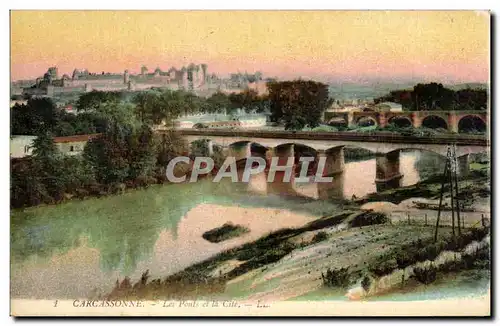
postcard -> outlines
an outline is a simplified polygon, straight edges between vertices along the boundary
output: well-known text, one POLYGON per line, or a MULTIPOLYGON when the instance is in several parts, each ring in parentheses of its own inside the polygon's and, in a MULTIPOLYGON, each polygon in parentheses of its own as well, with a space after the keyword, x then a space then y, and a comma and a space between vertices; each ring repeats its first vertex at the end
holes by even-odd
POLYGON ((490 11, 120 11, 12 11, 11 15, 10 136, 10 284, 11 316, 491 316, 490 11))

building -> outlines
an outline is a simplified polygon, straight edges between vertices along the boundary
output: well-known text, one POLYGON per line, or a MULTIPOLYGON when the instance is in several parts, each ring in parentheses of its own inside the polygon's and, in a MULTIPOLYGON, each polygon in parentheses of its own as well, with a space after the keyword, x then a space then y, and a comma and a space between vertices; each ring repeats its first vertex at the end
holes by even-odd
MULTIPOLYGON (((54 142, 61 153, 67 155, 75 155, 83 153, 84 148, 88 141, 99 136, 101 134, 89 134, 87 135, 80 135, 60 137, 54 137, 54 142)), ((10 142, 10 158, 20 158, 32 155, 33 141, 38 137, 27 135, 12 135, 10 142)))
POLYGON ((193 128, 198 129, 208 128, 213 129, 229 129, 238 128, 242 127, 240 121, 234 120, 232 121, 219 121, 200 123, 196 123, 198 124, 193 125, 193 128))
POLYGON ((31 155, 32 151, 33 142, 36 138, 36 136, 24 135, 12 135, 10 138, 10 158, 19 158, 31 155))
POLYGON ((397 112, 401 112, 403 111, 402 104, 391 102, 384 102, 380 103, 373 105, 374 111, 382 111, 397 112))
POLYGON ((87 134, 85 135, 64 136, 62 137, 54 137, 54 142, 60 152, 66 155, 75 155, 83 153, 84 148, 88 141, 101 135, 99 134, 87 134))
POLYGON ((209 78, 208 73, 208 66, 205 64, 195 64, 191 63, 187 67, 183 67, 179 69, 173 67, 165 72, 158 67, 150 74, 147 68, 143 66, 140 74, 132 74, 126 69, 123 73, 95 72, 90 72, 86 69, 74 69, 71 77, 66 74, 59 78, 57 67, 50 67, 43 77, 37 78, 30 86, 23 85, 21 95, 25 97, 39 96, 56 97, 68 94, 78 94, 94 90, 103 91, 121 91, 146 89, 154 87, 164 88, 176 90, 181 89, 191 91, 206 90, 210 85, 213 78, 209 78))
POLYGON ((177 118, 174 122, 174 127, 179 129, 202 128, 230 128, 234 127, 243 128, 253 128, 266 126, 269 119, 270 113, 247 113, 241 109, 237 109, 236 111, 230 114, 223 114, 219 113, 211 114, 201 114, 187 115, 177 118))

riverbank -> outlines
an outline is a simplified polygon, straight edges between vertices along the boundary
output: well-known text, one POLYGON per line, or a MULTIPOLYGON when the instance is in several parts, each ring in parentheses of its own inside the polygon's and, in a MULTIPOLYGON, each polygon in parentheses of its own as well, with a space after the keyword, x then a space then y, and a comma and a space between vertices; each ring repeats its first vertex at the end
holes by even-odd
MULTIPOLYGON (((393 288, 400 289, 401 271, 393 271, 398 269, 398 263, 387 258, 402 250, 419 249, 416 243, 431 244, 434 231, 433 227, 411 226, 403 227, 384 223, 366 226, 355 227, 352 222, 358 219, 366 219, 371 213, 357 212, 322 218, 300 227, 279 230, 257 240, 219 254, 203 262, 190 266, 181 272, 162 279, 155 279, 150 282, 144 277, 134 285, 128 280, 120 283, 105 297, 109 299, 139 298, 144 299, 193 299, 208 298, 258 300, 267 301, 288 300, 325 287, 324 273, 335 270, 348 269, 348 279, 346 283, 333 284, 333 288, 344 292, 349 298, 349 289, 354 288, 367 277, 375 287, 371 295, 385 294, 393 288)), ((438 235, 438 243, 445 243, 442 250, 449 248, 451 229, 443 226, 438 235)), ((484 236, 484 232, 463 242, 457 250, 484 236)), ((425 260, 427 256, 421 258, 411 258, 404 266, 414 267, 417 262, 425 260)), ((429 258, 434 259, 441 252, 439 251, 429 258)), ((413 275, 406 271, 407 278, 413 275)))
MULTIPOLYGON (((314 292, 325 287, 325 273, 347 273, 342 269, 347 268, 350 281, 341 287, 347 297, 360 298, 360 285, 366 277, 373 284, 377 284, 377 290, 370 295, 385 295, 394 287, 399 290, 403 286, 415 286, 415 273, 426 274, 435 272, 419 271, 418 258, 394 273, 391 268, 386 266, 390 261, 387 257, 396 252, 414 247, 417 240, 430 245, 434 234, 434 214, 420 218, 413 216, 408 223, 406 217, 416 194, 430 201, 439 194, 440 184, 432 179, 413 186, 370 195, 344 205, 341 212, 320 218, 298 227, 282 229, 255 240, 225 251, 170 276, 134 284, 129 280, 120 282, 106 297, 115 298, 200 298, 207 297, 258 300, 287 300, 314 292), (382 202, 395 202, 402 206, 400 212, 392 206, 381 209, 366 207, 367 204, 378 204, 382 202), (406 282, 401 280, 401 273, 406 274, 406 282), (374 270, 380 270, 374 277, 374 270), (386 267, 376 267, 377 263, 386 267), (399 213, 404 215, 398 219, 399 213)), ((476 206, 480 200, 489 203, 489 179, 473 171, 469 177, 460 181, 461 195, 471 195, 476 206)), ((450 242, 451 224, 444 213, 438 234, 438 243, 450 242)), ((483 227, 464 211, 461 219, 466 222, 461 232, 469 232, 483 227)), ((464 241, 455 256, 474 241, 481 242, 484 233, 464 241)), ((438 279, 446 278, 446 274, 441 271, 438 279)), ((438 259, 441 249, 430 259, 438 259)), ((414 207, 416 213, 424 211, 414 207)))

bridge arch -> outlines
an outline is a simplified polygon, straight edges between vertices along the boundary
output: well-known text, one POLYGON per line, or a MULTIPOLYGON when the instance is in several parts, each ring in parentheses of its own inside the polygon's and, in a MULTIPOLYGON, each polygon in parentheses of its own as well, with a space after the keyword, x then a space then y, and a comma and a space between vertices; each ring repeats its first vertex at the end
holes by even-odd
POLYGON ((328 121, 328 125, 335 127, 347 127, 348 125, 348 121, 346 117, 344 116, 338 116, 332 118, 328 121))
POLYGON ((197 123, 193 125, 192 128, 195 129, 201 129, 208 128, 208 126, 202 123, 197 123))
POLYGON ((422 127, 430 128, 435 129, 440 129, 440 128, 444 129, 448 129, 448 125, 446 121, 443 117, 436 115, 429 115, 422 120, 422 127))
POLYGON ((485 132, 487 127, 486 128, 486 123, 485 121, 481 116, 473 114, 469 114, 471 115, 466 115, 460 118, 459 122, 458 123, 458 133, 462 133, 485 132))
POLYGON ((370 116, 362 116, 356 119, 356 125, 362 127, 376 126, 378 125, 377 121, 374 117, 370 116))
POLYGON ((446 158, 446 154, 442 152, 424 148, 410 146, 406 147, 406 146, 403 148, 399 148, 392 151, 386 153, 386 155, 389 154, 393 154, 397 152, 403 153, 408 152, 412 152, 412 151, 416 152, 427 153, 434 155, 436 155, 442 158, 446 158))
POLYGON ((412 126, 412 122, 410 118, 406 116, 393 116, 388 120, 389 124, 391 124, 397 127, 401 128, 410 127, 412 126))

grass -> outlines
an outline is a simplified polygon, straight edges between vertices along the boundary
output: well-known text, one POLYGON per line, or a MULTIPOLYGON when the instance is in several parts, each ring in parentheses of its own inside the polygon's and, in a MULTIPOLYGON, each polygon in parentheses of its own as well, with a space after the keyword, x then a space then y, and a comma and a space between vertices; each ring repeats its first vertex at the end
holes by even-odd
POLYGON ((349 226, 352 227, 358 227, 370 225, 389 223, 390 221, 386 214, 370 211, 367 212, 356 216, 349 222, 349 226))
POLYGON ((240 225, 234 225, 229 222, 218 228, 213 229, 203 233, 202 237, 209 242, 216 243, 220 242, 236 237, 251 231, 247 228, 240 225))
POLYGON ((472 229, 456 237, 449 235, 445 237, 441 240, 435 243, 433 237, 415 240, 408 244, 400 246, 392 250, 377 257, 369 263, 369 271, 378 277, 389 274, 396 269, 403 269, 418 262, 423 262, 427 260, 434 260, 442 251, 458 251, 464 248, 473 241, 480 241, 490 232, 486 227, 479 229, 472 229))
POLYGON ((324 231, 319 231, 321 232, 316 233, 313 237, 311 241, 312 244, 315 243, 321 242, 327 239, 328 239, 328 233, 327 233, 324 231))
POLYGON ((327 269, 326 274, 321 274, 324 285, 330 287, 336 287, 347 288, 350 284, 350 278, 349 267, 343 267, 338 269, 327 269))

